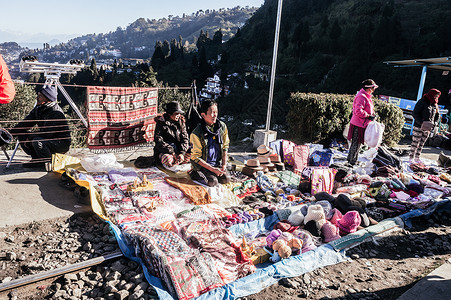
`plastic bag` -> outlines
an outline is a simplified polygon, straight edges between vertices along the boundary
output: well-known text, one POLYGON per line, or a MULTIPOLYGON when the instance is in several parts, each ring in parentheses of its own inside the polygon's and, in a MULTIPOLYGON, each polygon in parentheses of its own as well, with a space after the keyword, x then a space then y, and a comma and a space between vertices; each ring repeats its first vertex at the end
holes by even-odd
POLYGON ((83 158, 80 162, 83 168, 88 172, 107 172, 114 169, 118 169, 123 168, 123 165, 117 162, 115 155, 112 152, 107 154, 101 154, 94 156, 87 157, 83 158))
POLYGON ((365 143, 368 147, 373 148, 377 147, 381 144, 385 127, 385 125, 376 121, 371 121, 367 127, 365 131, 364 140, 365 143))

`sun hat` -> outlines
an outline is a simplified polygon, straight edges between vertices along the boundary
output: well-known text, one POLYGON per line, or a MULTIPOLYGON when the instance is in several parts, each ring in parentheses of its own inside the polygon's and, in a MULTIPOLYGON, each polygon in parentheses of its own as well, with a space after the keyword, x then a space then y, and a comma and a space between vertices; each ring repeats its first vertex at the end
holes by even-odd
POLYGON ((285 166, 283 162, 281 161, 280 156, 276 153, 272 153, 274 154, 270 154, 269 156, 271 163, 273 163, 276 167, 278 171, 280 171, 285 170, 285 166))
POLYGON ((257 155, 260 156, 267 156, 271 154, 272 153, 272 149, 267 146, 263 144, 261 145, 257 148, 257 155))
POLYGON ((271 162, 269 156, 258 156, 258 158, 257 158, 260 163, 260 166, 269 170, 270 171, 274 171, 275 167, 276 166, 272 163, 271 162))
POLYGON ((264 168, 261 167, 260 162, 258 159, 250 159, 245 162, 245 167, 251 168, 257 171, 262 171, 264 168))

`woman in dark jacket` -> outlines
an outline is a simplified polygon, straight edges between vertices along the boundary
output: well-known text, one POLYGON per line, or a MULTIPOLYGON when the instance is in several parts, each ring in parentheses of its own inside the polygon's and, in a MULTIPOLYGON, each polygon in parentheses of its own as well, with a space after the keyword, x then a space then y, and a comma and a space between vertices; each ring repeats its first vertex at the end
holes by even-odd
POLYGON ((167 104, 165 110, 164 114, 156 119, 156 124, 154 138, 155 143, 154 154, 155 161, 161 162, 164 166, 169 167, 179 164, 187 163, 190 161, 189 144, 189 139, 182 111, 178 102, 174 101, 167 104))
POLYGON ((414 123, 411 147, 410 148, 410 160, 418 160, 423 149, 423 147, 430 133, 433 129, 439 117, 439 112, 438 101, 441 94, 439 90, 435 89, 431 89, 428 93, 423 95, 423 96, 416 104, 413 111, 414 123))

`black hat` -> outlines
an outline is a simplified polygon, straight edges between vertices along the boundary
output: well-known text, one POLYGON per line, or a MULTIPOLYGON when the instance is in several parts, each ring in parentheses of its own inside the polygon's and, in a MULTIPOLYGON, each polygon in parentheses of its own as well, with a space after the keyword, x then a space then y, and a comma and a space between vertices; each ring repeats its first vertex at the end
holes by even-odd
POLYGON ((167 102, 165 112, 171 115, 175 113, 184 114, 184 112, 181 108, 179 103, 177 101, 173 101, 168 103, 167 102))

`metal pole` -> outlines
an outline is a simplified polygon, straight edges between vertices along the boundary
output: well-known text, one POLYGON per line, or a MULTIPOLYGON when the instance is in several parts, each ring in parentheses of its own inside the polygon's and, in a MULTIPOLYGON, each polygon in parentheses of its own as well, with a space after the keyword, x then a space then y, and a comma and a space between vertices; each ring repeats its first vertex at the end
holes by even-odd
POLYGON ((268 106, 266 124, 265 130, 268 131, 270 130, 270 123, 272 108, 273 95, 274 91, 274 87, 276 68, 277 57, 279 37, 280 25, 281 20, 282 4, 283 0, 279 0, 278 3, 278 7, 276 25, 274 43, 273 55, 271 72, 270 87, 269 93, 268 106))
POLYGON ((69 103, 76 113, 78 115, 85 126, 87 128, 88 128, 88 124, 86 120, 70 96, 58 80, 54 80, 54 81, 56 85, 61 91, 69 103))
POLYGON ((423 91, 426 77, 427 70, 427 66, 423 66, 422 71, 419 87, 417 97, 417 101, 421 99, 423 95, 423 91))

